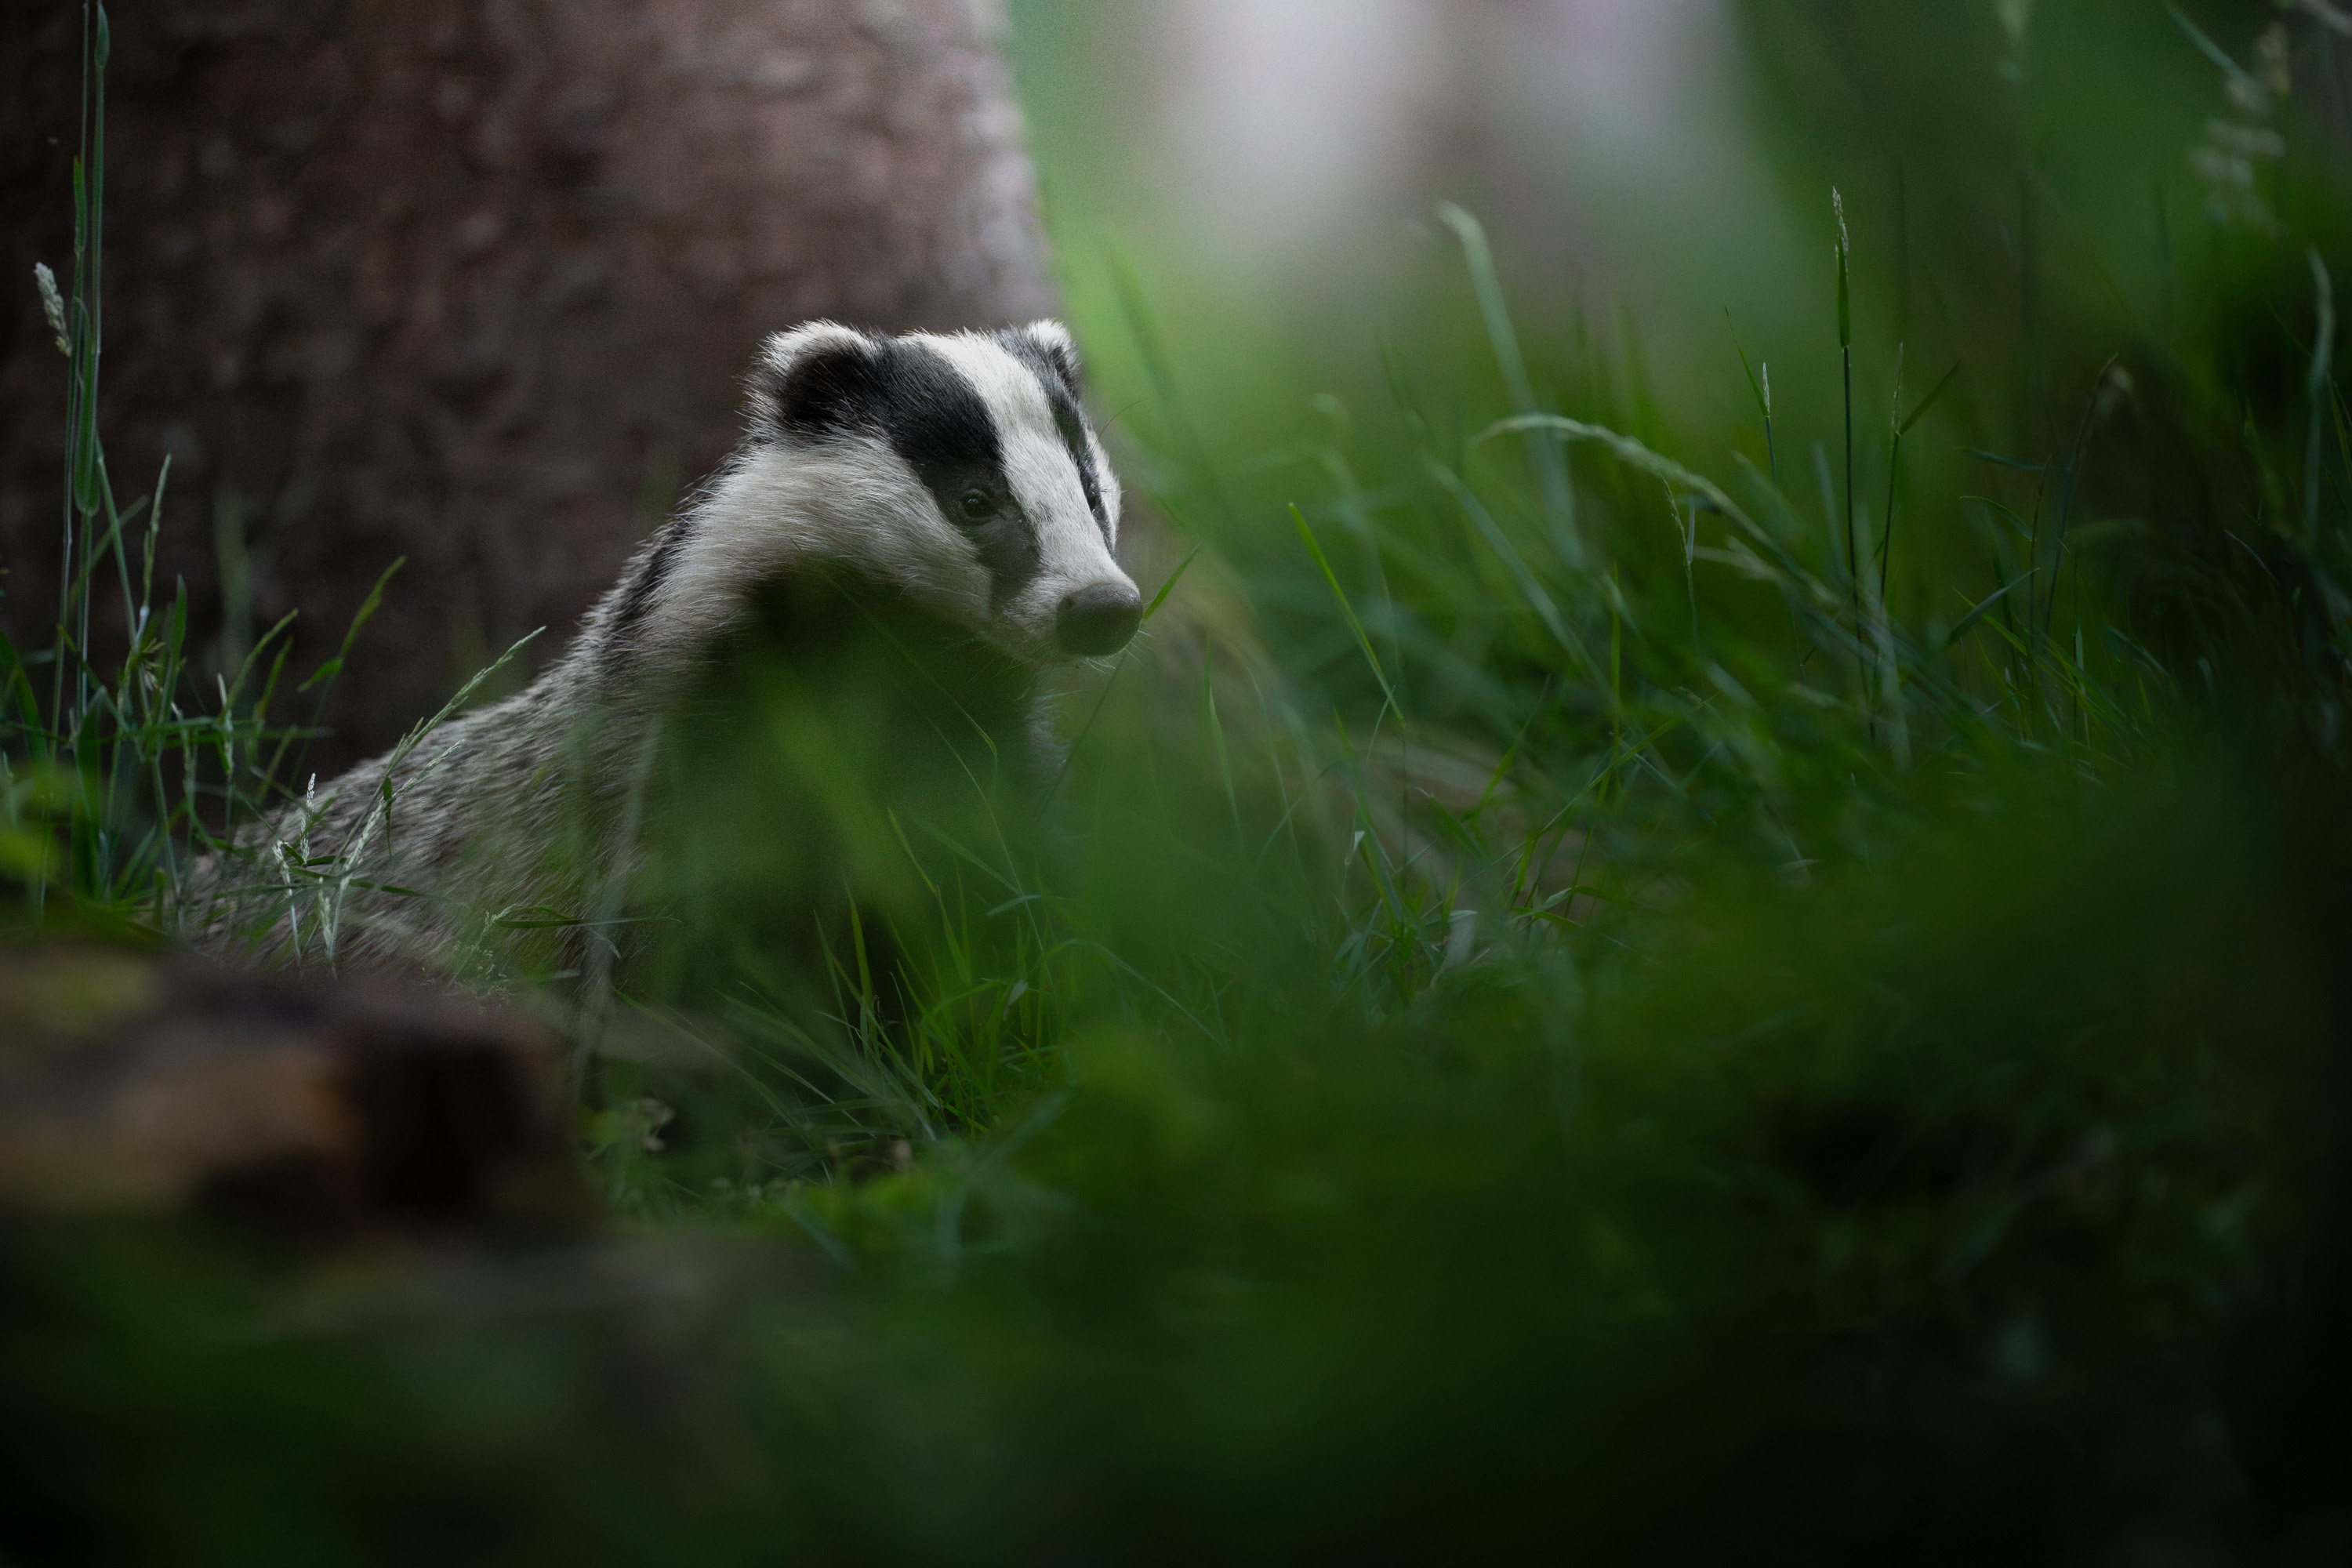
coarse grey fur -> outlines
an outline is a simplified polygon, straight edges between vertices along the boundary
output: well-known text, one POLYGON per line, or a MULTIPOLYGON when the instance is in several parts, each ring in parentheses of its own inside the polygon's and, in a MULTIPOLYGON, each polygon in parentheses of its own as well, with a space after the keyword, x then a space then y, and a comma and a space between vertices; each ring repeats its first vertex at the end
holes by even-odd
MULTIPOLYGON (((463 965, 522 932, 552 932, 545 957, 578 964, 586 933, 617 918, 643 841, 643 784, 670 720, 719 648, 775 584, 819 573, 877 585, 988 660, 1018 673, 1123 646, 1139 618, 1139 595, 1115 558, 1121 496, 1106 455, 1079 408, 1076 348, 1054 321, 990 333, 882 338, 817 321, 770 338, 751 373, 749 431, 728 463, 636 552, 562 657, 519 696, 443 723, 322 786, 198 868, 180 919, 194 941, 291 959, 463 965)), ((1021 698, 1016 752, 1050 744, 1034 696, 1021 698)))

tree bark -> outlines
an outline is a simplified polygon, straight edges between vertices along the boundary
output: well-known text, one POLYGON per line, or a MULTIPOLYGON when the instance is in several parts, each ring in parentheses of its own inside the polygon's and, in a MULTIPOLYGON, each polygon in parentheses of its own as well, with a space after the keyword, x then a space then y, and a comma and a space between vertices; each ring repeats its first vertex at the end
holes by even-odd
MULTIPOLYGON (((820 315, 887 331, 991 324, 1050 313, 1055 306, 1021 129, 984 0, 123 0, 114 5, 101 426, 119 496, 143 491, 167 450, 173 460, 158 583, 184 575, 213 657, 297 610, 299 672, 331 654, 381 571, 408 558, 343 680, 313 763, 323 773, 383 747, 509 640, 544 626, 525 668, 545 661, 678 489, 732 445, 741 373, 762 333, 820 315)), ((43 0, 0 19, 0 193, 12 309, 0 312, 0 615, 19 642, 45 645, 56 602, 64 376, 27 275, 37 259, 68 272, 81 6, 43 0)))

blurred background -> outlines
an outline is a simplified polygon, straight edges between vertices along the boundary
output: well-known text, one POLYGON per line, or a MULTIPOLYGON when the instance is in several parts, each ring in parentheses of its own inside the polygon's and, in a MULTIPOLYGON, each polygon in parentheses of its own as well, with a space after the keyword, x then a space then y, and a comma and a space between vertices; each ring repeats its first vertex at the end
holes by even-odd
MULTIPOLYGON (((1801 410, 1826 411, 1834 389, 1811 384, 1835 359, 1832 187, 1843 191, 1852 232, 1867 369, 1887 376, 1899 342, 1939 374, 1965 345, 1989 369, 2019 356, 2025 337, 2089 314, 2112 334, 2152 328, 2180 266, 2210 250, 2213 230, 2264 230, 2263 196, 2289 152, 2248 131, 2310 118, 2341 130, 2344 14, 2326 5, 1991 0, 1958 5, 1741 4, 1734 0, 1202 0, 1190 4, 1015 0, 1011 39, 1065 279, 1083 312, 1099 308, 1107 251, 1131 256, 1187 359, 1265 374, 1280 357, 1321 354, 1332 374, 1369 358, 1370 339, 1423 301, 1436 202, 1453 200, 1485 219, 1501 252, 1513 304, 1540 338, 1580 312, 1615 346, 1638 343, 1681 418, 1734 416, 1747 400, 1726 311, 1757 356, 1808 371, 1780 384, 1801 410), (2300 92, 2238 89, 2206 46, 2300 92), (2273 68, 2256 58, 2260 37, 2291 21, 2290 58, 2273 68), (2032 321, 2034 289, 2057 291, 2032 321)), ((2325 150, 2299 143, 2287 178, 2325 184, 2325 150)), ((1998 375, 1970 381, 1997 396, 1998 375)))
MULTIPOLYGON (((1837 245, 1851 245, 1857 516, 1928 503, 1888 575, 1892 608, 1948 625, 1996 581, 1977 492, 2030 520, 2037 500, 1982 481, 2053 466, 2096 411, 2105 453, 2078 468, 2085 521, 2128 522, 2200 510, 2211 471, 2182 472, 2183 432, 2235 398, 2267 440, 2307 446, 2298 395, 2323 311, 2312 258, 2335 256, 2344 236, 2347 11, 2322 0, 1990 0, 1964 4, 1748 3, 1738 0, 1265 0, 1265 4, 1015 1, 1010 36, 1064 290, 1121 415, 1156 397, 1133 349, 1138 306, 1152 315, 1221 458, 1253 471, 1251 516, 1216 539, 1238 564, 1276 570, 1250 542, 1263 530, 1287 545, 1279 506, 1313 480, 1299 467, 1346 411, 1368 474, 1389 477, 1381 416, 1419 385, 1422 420, 1472 428, 1509 405, 1454 237, 1435 216, 1450 201, 1484 221, 1542 405, 1601 419, 1713 474, 1738 455, 1777 474, 1797 509, 1834 532, 1849 389, 1839 342, 1837 245), (1944 394, 1890 474, 1887 432, 1948 375, 1944 394), (2008 458, 1999 473, 1965 451, 2008 458), (1773 440, 1758 405, 1769 386, 1773 440)), ((1155 427, 1144 445, 1166 452, 1184 439, 1155 427)), ((2277 452, 2290 487, 2304 457, 2277 452)))
POLYGON ((1398 297, 1441 199, 1479 212, 1511 250, 1530 309, 1555 310, 1576 296, 1656 319, 1693 289, 1745 305, 1776 297, 1813 255, 1786 211, 1752 121, 1758 106, 1736 9, 1726 0, 1284 0, 1085 5, 1031 0, 1012 6, 1013 51, 1066 272, 1082 291, 1106 247, 1124 247, 1174 301, 1263 327, 1307 313, 1319 334, 1398 297))
MULTIPOLYGON (((2067 199, 2063 224, 2082 237, 2130 241, 2107 260, 2122 280, 2145 285, 2157 258, 2158 197, 2169 195, 2183 222, 2200 209, 2192 159, 2208 121, 2231 118, 2222 77, 2163 5, 2123 0, 1931 5, 1750 5, 1730 0, 1288 0, 1171 5, 1027 1, 1013 5, 1013 48, 1066 265, 1078 281, 1113 240, 1164 267, 1172 288, 1234 289, 1271 317, 1318 300, 1349 310, 1393 287, 1434 201, 1450 198, 1480 213, 1504 241, 1533 310, 1580 296, 1594 311, 1631 310, 1665 360, 1723 349, 1720 310, 1799 325, 1799 302, 1826 310, 1830 186, 1843 185, 1852 205, 1857 249, 1883 296, 2014 289, 2021 239, 2020 183, 2029 173, 2067 199), (1893 276, 1906 217, 1932 242, 1987 218, 1977 276, 1893 276)), ((2251 64, 2255 37, 2291 8, 2250 1, 2186 7, 2212 40, 2251 64)), ((2315 26, 2296 42, 2315 89, 2333 93, 2332 22, 2315 26)), ((1914 239, 1914 251, 1950 268, 1945 247, 1914 239)))

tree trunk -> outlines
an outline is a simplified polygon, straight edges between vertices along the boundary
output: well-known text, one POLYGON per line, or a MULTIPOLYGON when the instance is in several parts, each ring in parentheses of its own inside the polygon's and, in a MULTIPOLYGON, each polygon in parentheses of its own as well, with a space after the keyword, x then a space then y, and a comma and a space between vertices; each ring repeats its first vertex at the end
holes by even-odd
MULTIPOLYGON (((396 556, 408 559, 347 673, 313 763, 323 772, 383 747, 508 640, 545 626, 529 662, 543 662, 677 492, 732 445, 741 373, 762 333, 818 315, 887 330, 989 325, 1054 310, 1030 168, 985 0, 122 0, 114 5, 101 427, 121 498, 143 490, 167 450, 173 459, 158 583, 184 574, 215 659, 297 610, 299 672, 331 654, 373 581, 396 556)), ((68 273, 80 5, 24 0, 0 20, 0 193, 12 309, 0 318, 0 539, 10 635, 43 646, 56 605, 64 377, 27 274, 37 259, 68 273)))

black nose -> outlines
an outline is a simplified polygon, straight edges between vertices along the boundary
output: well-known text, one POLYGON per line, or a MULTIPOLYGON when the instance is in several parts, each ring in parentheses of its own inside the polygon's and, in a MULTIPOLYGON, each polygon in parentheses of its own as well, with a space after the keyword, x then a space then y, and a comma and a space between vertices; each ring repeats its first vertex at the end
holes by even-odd
POLYGON ((1056 640, 1065 653, 1079 657, 1104 656, 1118 652, 1132 637, 1141 620, 1141 602, 1136 588, 1124 583, 1097 583, 1074 592, 1062 600, 1056 616, 1056 640))

